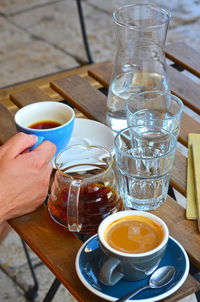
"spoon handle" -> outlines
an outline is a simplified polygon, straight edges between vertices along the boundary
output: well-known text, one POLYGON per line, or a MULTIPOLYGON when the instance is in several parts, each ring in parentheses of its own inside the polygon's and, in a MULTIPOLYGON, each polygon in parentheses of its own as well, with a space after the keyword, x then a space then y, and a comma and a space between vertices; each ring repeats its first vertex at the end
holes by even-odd
POLYGON ((149 288, 150 286, 148 285, 146 286, 144 286, 140 288, 135 290, 123 297, 115 301, 120 302, 124 302, 131 298, 143 290, 149 288))

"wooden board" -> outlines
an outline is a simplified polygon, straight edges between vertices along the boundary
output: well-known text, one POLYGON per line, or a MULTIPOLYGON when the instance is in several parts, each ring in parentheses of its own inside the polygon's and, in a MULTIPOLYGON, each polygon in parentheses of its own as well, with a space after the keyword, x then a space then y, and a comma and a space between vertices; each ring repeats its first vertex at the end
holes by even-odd
POLYGON ((165 51, 166 57, 170 59, 180 66, 194 74, 199 77, 200 77, 200 52, 192 48, 188 45, 183 42, 175 42, 177 43, 172 43, 165 46, 165 51))
POLYGON ((109 84, 111 76, 113 64, 110 62, 106 64, 99 64, 98 66, 94 66, 92 67, 88 70, 88 74, 100 83, 105 87, 108 89, 109 88, 109 84))
POLYGON ((184 113, 183 113, 182 117, 180 130, 179 137, 179 141, 184 145, 187 147, 188 143, 188 137, 189 133, 199 133, 200 135, 200 123, 190 116, 188 114, 184 113))
POLYGON ((3 105, 0 102, 0 144, 2 144, 5 142, 16 133, 16 128, 15 126, 13 114, 3 105))
POLYGON ((31 88, 23 90, 19 92, 11 94, 10 97, 10 98, 13 102, 15 104, 20 108, 24 107, 25 106, 36 102, 49 101, 53 101, 53 99, 47 94, 37 87, 31 87, 31 88))
POLYGON ((199 99, 200 91, 200 85, 195 82, 174 68, 170 66, 168 66, 169 84, 173 93, 181 99, 185 105, 200 114, 200 97, 199 99))
POLYGON ((184 196, 186 196, 186 187, 187 181, 186 183, 187 175, 187 158, 184 156, 178 151, 176 151, 171 178, 170 181, 170 183, 174 189, 175 189, 179 192, 184 196))
POLYGON ((87 117, 91 119, 95 119, 105 124, 106 97, 99 91, 93 87, 84 79, 77 75, 73 75, 62 79, 56 80, 50 83, 51 87, 61 95, 74 106, 84 113, 87 117))

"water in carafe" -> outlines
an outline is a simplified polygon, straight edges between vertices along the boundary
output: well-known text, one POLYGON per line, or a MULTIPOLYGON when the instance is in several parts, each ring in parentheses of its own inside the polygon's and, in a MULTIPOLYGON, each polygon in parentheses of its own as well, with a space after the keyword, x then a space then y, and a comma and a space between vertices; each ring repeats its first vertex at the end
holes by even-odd
POLYGON ((134 94, 139 92, 157 90, 169 91, 165 56, 163 50, 170 15, 168 11, 153 5, 136 4, 138 5, 130 5, 120 8, 114 12, 113 17, 115 25, 115 30, 117 41, 117 50, 112 72, 107 102, 107 110, 106 115, 107 123, 115 132, 119 131, 127 126, 126 110, 125 106, 128 99, 134 94))

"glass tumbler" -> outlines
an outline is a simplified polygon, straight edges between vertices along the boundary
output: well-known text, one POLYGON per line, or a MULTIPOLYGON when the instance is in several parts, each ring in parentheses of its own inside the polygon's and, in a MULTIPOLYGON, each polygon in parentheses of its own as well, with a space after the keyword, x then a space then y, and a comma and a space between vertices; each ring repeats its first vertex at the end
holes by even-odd
POLYGON ((124 129, 117 134, 115 138, 116 164, 117 164, 118 178, 120 191, 124 204, 125 208, 128 208, 140 210, 154 210, 163 204, 166 199, 169 185, 170 178, 173 166, 173 162, 176 148, 176 139, 174 135, 162 128, 139 126, 133 126, 124 129))
POLYGON ((181 100, 176 96, 166 92, 160 91, 147 91, 149 92, 144 92, 133 95, 127 102, 126 105, 127 120, 128 126, 135 126, 139 125, 141 126, 150 127, 154 126, 162 128, 172 133, 177 139, 179 134, 182 115, 183 109, 183 104, 181 100))

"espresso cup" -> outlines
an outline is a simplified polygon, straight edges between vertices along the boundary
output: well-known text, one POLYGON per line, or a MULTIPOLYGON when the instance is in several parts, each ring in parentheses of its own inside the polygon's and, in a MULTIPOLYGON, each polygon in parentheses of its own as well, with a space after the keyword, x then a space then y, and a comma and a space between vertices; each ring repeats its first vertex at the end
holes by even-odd
MULTIPOLYGON (((75 114, 73 109, 69 106, 60 102, 48 101, 44 101, 42 102, 38 102, 25 106, 17 111, 14 118, 16 126, 17 132, 23 132, 29 134, 33 134, 39 137, 38 141, 46 140, 50 141, 56 145, 57 149, 56 155, 63 149, 66 147, 71 137, 74 125, 75 114)), ((34 145, 35 148, 38 145, 34 145)))
POLYGON ((158 266, 165 252, 169 236, 168 226, 164 223, 165 222, 153 214, 147 212, 131 210, 126 211, 121 211, 109 216, 102 221, 98 229, 98 236, 99 244, 105 256, 105 261, 100 268, 99 279, 103 284, 111 286, 115 284, 122 279, 129 281, 136 281, 144 279, 153 273, 153 272, 158 266))

